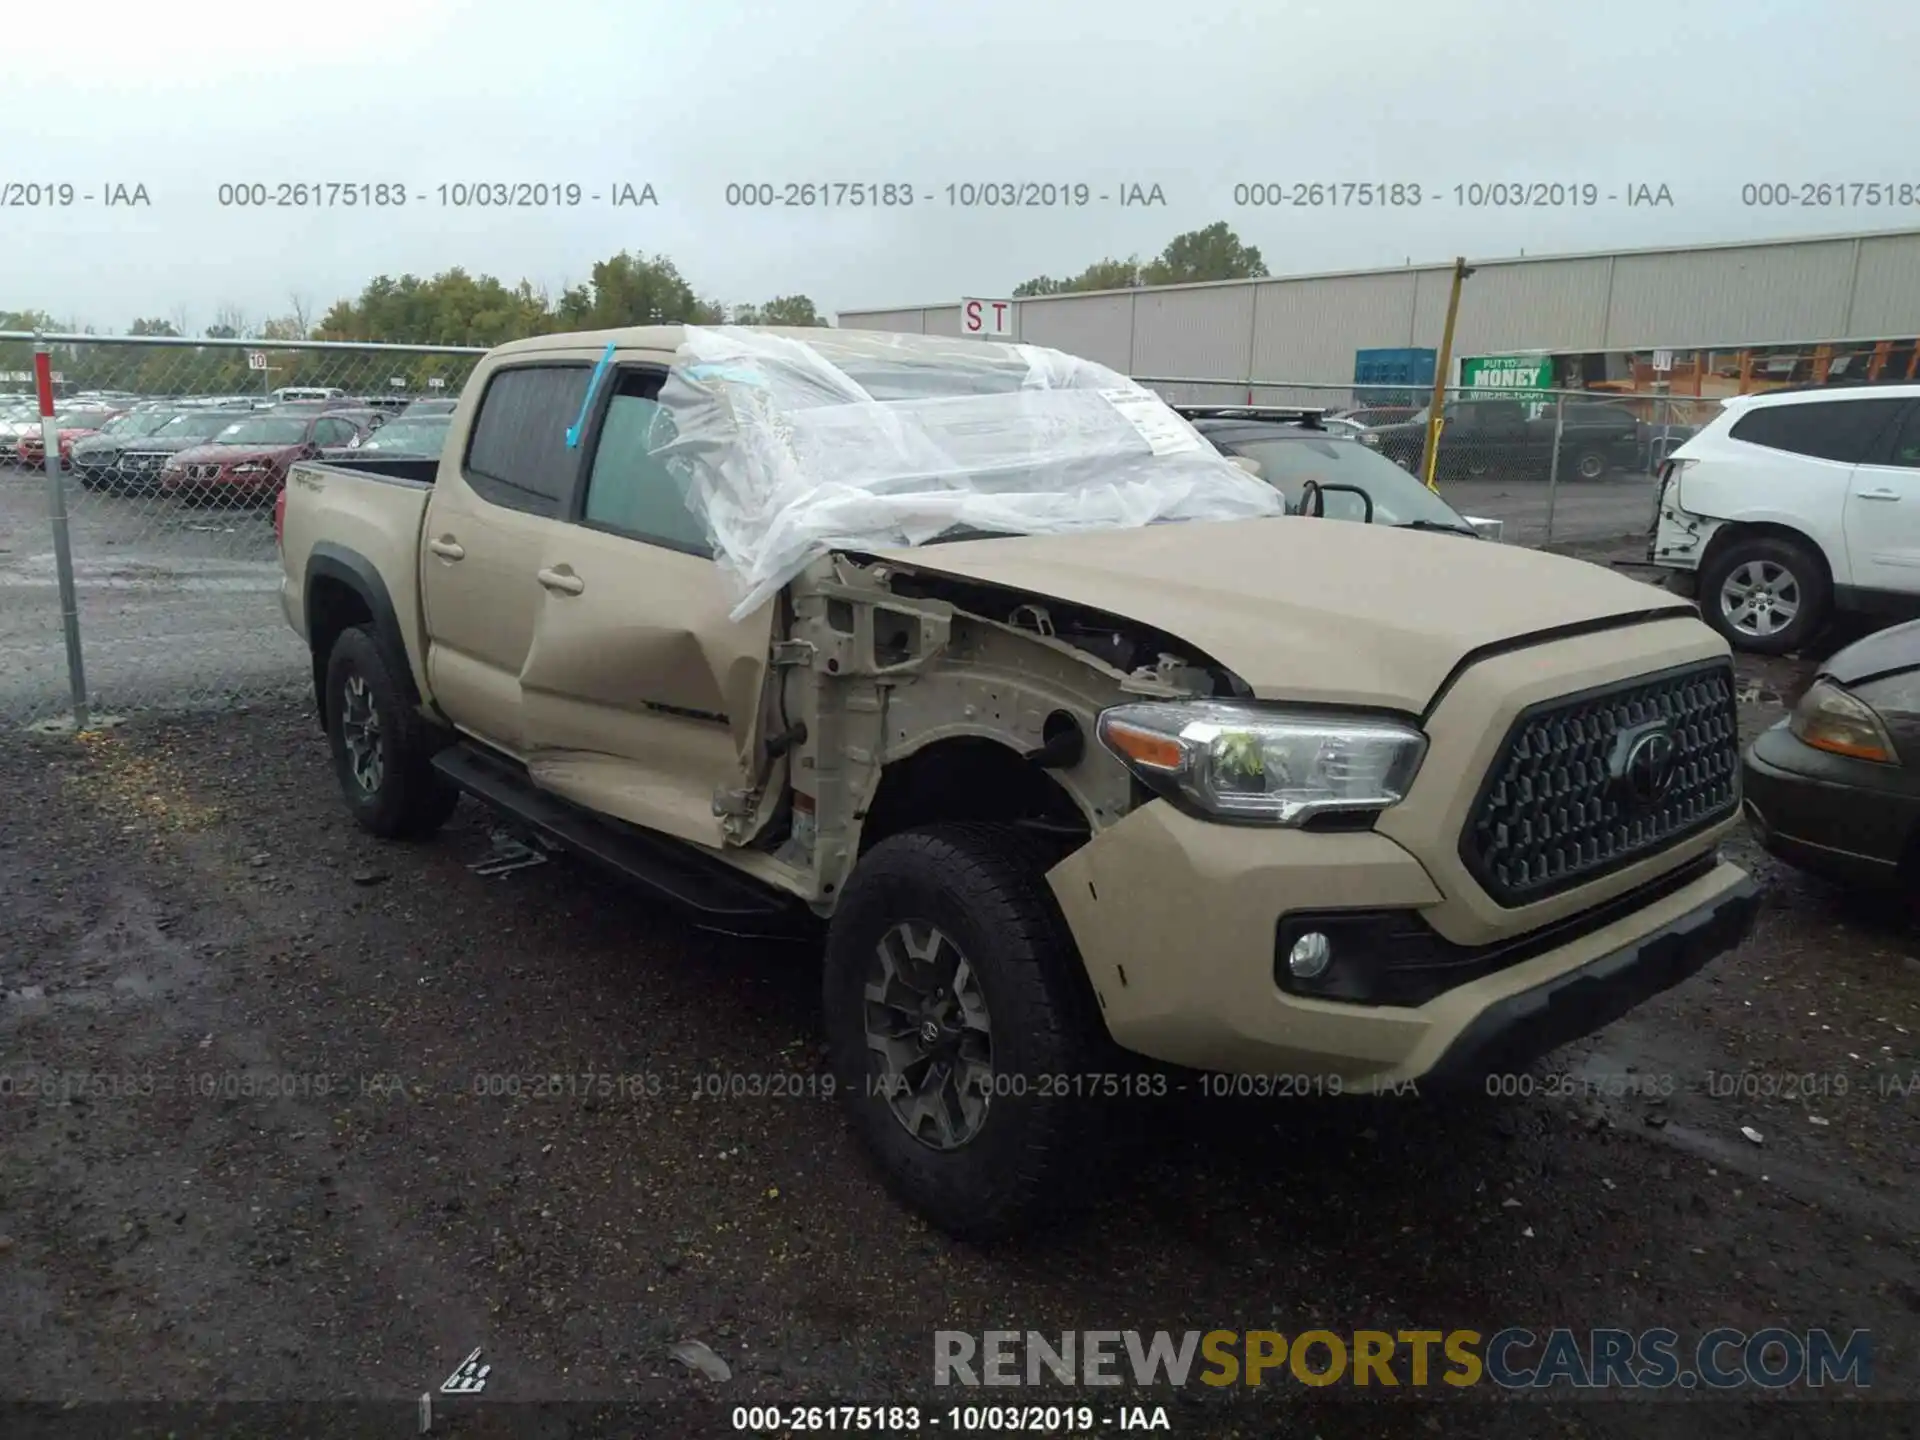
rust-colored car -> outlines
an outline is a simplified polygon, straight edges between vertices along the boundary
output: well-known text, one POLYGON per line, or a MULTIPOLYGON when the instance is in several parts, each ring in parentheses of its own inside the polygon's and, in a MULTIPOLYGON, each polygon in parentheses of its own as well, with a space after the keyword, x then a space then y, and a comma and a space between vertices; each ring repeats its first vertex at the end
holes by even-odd
MULTIPOLYGON (((71 469, 73 446, 75 442, 98 433, 104 425, 125 412, 118 410, 75 410, 56 413, 57 439, 62 469, 71 469)), ((21 435, 15 444, 15 459, 22 467, 39 468, 45 463, 45 446, 43 437, 38 431, 21 435)))
POLYGON ((207 444, 183 451, 171 458, 160 473, 159 488, 162 495, 191 501, 238 504, 270 502, 283 486, 288 467, 298 460, 314 458, 323 448, 349 445, 369 428, 349 415, 320 411, 311 413, 264 413, 241 418, 215 435, 207 444))

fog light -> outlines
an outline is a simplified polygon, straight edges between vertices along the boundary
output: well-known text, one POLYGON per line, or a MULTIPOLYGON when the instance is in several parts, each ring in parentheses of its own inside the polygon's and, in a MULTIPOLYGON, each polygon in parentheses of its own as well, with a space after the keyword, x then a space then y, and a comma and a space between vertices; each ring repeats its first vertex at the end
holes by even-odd
POLYGON ((1326 970, 1331 960, 1331 942, 1325 934, 1312 930, 1300 936, 1290 948, 1287 962, 1289 970, 1296 978, 1311 980, 1318 977, 1326 970))

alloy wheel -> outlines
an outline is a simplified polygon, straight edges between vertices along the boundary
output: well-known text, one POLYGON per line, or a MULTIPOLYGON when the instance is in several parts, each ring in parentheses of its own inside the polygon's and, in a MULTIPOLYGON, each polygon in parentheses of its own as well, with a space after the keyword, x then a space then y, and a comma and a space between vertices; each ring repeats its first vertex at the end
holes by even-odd
POLYGON ((936 925, 910 920, 895 925, 880 938, 869 962, 865 996, 866 1034, 876 1086, 900 1124, 919 1141, 936 1150, 956 1150, 976 1137, 984 1124, 992 1094, 992 1026, 978 978, 960 947, 936 925))
POLYGON ((364 676, 353 674, 345 681, 340 724, 351 772, 356 783, 365 795, 377 794, 384 778, 384 765, 379 714, 364 676))
POLYGON ((1750 560, 1735 567, 1723 582, 1719 599, 1722 614, 1732 628, 1742 634, 1760 638, 1771 638, 1791 625, 1799 613, 1802 601, 1800 586, 1796 577, 1782 565, 1768 560, 1750 560))

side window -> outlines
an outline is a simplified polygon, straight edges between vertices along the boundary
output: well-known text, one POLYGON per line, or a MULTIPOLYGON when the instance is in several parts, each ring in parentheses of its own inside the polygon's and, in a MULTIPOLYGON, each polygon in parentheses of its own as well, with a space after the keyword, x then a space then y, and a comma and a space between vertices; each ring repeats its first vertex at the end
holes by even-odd
POLYGON ((1893 438, 1888 453, 1880 463, 1894 467, 1920 469, 1920 403, 1915 403, 1909 409, 1905 420, 1893 438))
POLYGON ((580 451, 566 446, 566 433, 577 417, 591 372, 589 365, 531 365, 499 370, 488 382, 470 440, 465 465, 466 478, 475 492, 490 503, 529 513, 558 516, 573 482, 580 451))
POLYGON ((631 374, 623 378, 609 403, 593 455, 583 514, 585 522, 690 553, 711 555, 711 547, 701 520, 688 508, 685 474, 658 453, 676 436, 670 415, 653 397, 660 381, 653 375, 631 374))
POLYGON ((334 446, 347 444, 357 432, 356 428, 349 422, 337 419, 327 419, 320 422, 317 428, 317 441, 323 445, 334 446))
POLYGON ((1737 420, 1729 432, 1729 438, 1787 452, 1846 463, 1857 463, 1869 452, 1875 440, 1907 402, 1899 399, 1861 399, 1782 404, 1759 408, 1737 420))

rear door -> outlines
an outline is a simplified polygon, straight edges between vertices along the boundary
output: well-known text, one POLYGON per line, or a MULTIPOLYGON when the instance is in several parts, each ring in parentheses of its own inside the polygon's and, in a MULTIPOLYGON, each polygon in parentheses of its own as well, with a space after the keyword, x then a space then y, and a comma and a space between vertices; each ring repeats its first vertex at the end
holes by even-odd
POLYGON ((559 523, 573 488, 580 454, 564 442, 585 395, 592 360, 564 355, 507 360, 487 375, 477 412, 465 437, 459 465, 442 464, 421 535, 420 569, 422 598, 429 637, 428 670, 432 690, 450 718, 460 728, 517 756, 526 749, 521 702, 521 678, 545 593, 537 579, 547 532, 559 523))
POLYGON ((750 786, 776 600, 738 623, 728 618, 736 596, 714 562, 703 524, 687 506, 684 471, 658 453, 673 436, 671 420, 656 401, 670 357, 634 355, 605 377, 582 446, 585 462, 567 522, 544 530, 537 578, 541 594, 520 688, 529 768, 540 785, 592 809, 713 848, 722 845, 723 831, 713 807, 715 791, 750 786))
POLYGON ((1854 584, 1862 588, 1908 594, 1920 592, 1920 402, 1913 402, 1876 443, 1864 461, 1853 469, 1845 502, 1845 526, 1854 584))
POLYGON ((1740 412, 1719 443, 1702 442, 1696 449, 1697 462, 1682 471, 1677 502, 1681 509, 1710 518, 1785 525, 1808 536, 1820 547, 1838 585, 1854 584, 1854 556, 1871 550, 1871 529, 1877 517, 1895 507, 1870 501, 1863 510, 1851 497, 1854 473, 1909 405, 1905 399, 1857 396, 1760 404, 1740 412))

